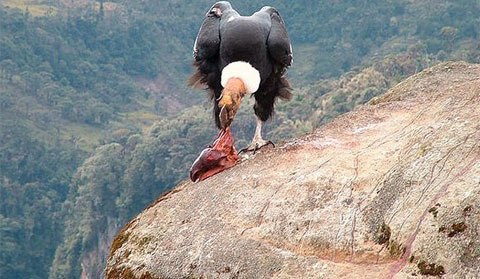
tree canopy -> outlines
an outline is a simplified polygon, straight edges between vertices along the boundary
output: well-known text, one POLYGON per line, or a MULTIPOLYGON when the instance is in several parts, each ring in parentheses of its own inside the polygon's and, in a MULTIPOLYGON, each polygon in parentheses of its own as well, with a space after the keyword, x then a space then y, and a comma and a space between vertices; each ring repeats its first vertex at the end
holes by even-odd
MULTIPOLYGON (((201 0, 187 3, 183 1, 49 1, 32 0, 28 1, 3 1, 0 5, 0 176, 0 278, 77 278, 87 270, 96 276, 100 276, 110 240, 121 226, 161 194, 186 177, 189 167, 198 154, 216 135, 209 104, 204 93, 187 88, 185 82, 191 72, 191 49, 200 24, 212 1, 201 0)), ((233 6, 242 14, 251 14, 264 5, 273 5, 279 10, 287 25, 293 44, 295 61, 288 73, 295 88, 293 101, 279 104, 273 120, 267 127, 268 138, 277 141, 306 134, 339 114, 346 112, 380 94, 404 78, 440 61, 451 59, 480 63, 480 2, 473 0, 449 1, 331 1, 232 1, 233 6)), ((250 100, 246 99, 235 119, 233 129, 238 147, 243 147, 254 133, 254 119, 250 100)))

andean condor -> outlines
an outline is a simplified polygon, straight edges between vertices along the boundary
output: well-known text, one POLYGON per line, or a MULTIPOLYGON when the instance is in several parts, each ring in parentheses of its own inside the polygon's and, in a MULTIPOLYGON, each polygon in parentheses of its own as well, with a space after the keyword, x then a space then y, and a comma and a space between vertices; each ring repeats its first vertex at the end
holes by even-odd
POLYGON ((253 94, 255 100, 254 111, 257 117, 257 125, 252 142, 244 151, 254 151, 270 143, 261 137, 262 124, 272 116, 276 97, 287 100, 291 99, 291 87, 285 76, 286 69, 291 65, 293 58, 292 49, 284 22, 278 11, 274 7, 266 6, 250 16, 242 16, 226 1, 221 1, 214 4, 207 13, 196 38, 193 51, 195 72, 189 80, 189 84, 196 87, 200 86, 208 88, 214 104, 214 116, 217 127, 221 129, 230 125, 240 105, 241 99, 247 94, 253 94))

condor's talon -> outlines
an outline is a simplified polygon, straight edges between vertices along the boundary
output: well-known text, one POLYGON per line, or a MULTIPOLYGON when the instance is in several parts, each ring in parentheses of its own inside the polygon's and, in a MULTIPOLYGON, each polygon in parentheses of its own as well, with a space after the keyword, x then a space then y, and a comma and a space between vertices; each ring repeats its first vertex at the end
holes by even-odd
POLYGON ((259 151, 260 147, 258 145, 258 143, 256 143, 254 148, 253 151, 253 155, 255 155, 258 149, 259 151))
POLYGON ((246 152, 253 151, 253 154, 256 154, 257 151, 265 146, 271 145, 275 149, 275 145, 272 141, 268 140, 264 140, 261 135, 261 132, 263 123, 264 122, 259 119, 257 119, 257 125, 255 130, 255 134, 249 146, 240 150, 239 154, 246 152))
POLYGON ((271 145, 274 149, 275 148, 275 144, 270 140, 264 140, 262 143, 264 144, 260 147, 271 145))
POLYGON ((244 148, 242 149, 239 151, 238 151, 237 155, 241 155, 242 153, 246 153, 248 150, 248 148, 244 148))
POLYGON ((272 141, 268 140, 268 141, 261 139, 255 139, 250 145, 245 148, 241 149, 238 153, 238 155, 242 154, 240 153, 253 152, 253 155, 255 155, 257 151, 266 146, 270 145, 274 148, 275 148, 275 144, 272 141))
POLYGON ((275 145, 272 141, 268 140, 266 145, 271 145, 274 149, 275 147, 275 145))

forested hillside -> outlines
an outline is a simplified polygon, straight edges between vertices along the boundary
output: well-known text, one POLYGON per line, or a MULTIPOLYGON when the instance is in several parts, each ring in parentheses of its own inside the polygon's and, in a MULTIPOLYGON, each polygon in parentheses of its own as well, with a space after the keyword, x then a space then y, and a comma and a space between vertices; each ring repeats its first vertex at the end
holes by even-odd
MULTIPOLYGON (((38 0, 26 1, 0 0, 0 278, 78 278, 82 272, 96 278, 102 272, 108 244, 118 228, 162 193, 186 176, 188 168, 196 156, 216 135, 205 93, 186 88, 185 82, 191 72, 191 49, 202 18, 213 2, 204 0, 188 3, 184 1, 98 1, 38 0)), ((286 21, 293 44, 295 61, 288 74, 295 88, 294 99, 288 103, 281 103, 272 123, 268 125, 267 137, 275 141, 303 134, 381 93, 407 76, 437 62, 452 59, 480 63, 480 2, 473 0, 451 1, 230 1, 241 14, 250 14, 266 4, 277 7, 286 21)), ((233 125, 238 147, 245 145, 253 133, 254 120, 250 104, 246 101, 233 125)))

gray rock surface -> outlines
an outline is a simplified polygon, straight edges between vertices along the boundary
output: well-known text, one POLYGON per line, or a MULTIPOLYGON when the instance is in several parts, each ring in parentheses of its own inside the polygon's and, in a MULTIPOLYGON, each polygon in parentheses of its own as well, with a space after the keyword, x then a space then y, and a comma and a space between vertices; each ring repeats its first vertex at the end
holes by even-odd
POLYGON ((200 183, 183 182, 172 191, 163 196, 124 227, 113 242, 106 270, 106 278, 420 278, 432 276, 447 278, 480 278, 480 65, 450 62, 435 66, 407 79, 382 96, 322 127, 313 134, 286 143, 274 149, 266 149, 244 160, 237 166, 200 183))

